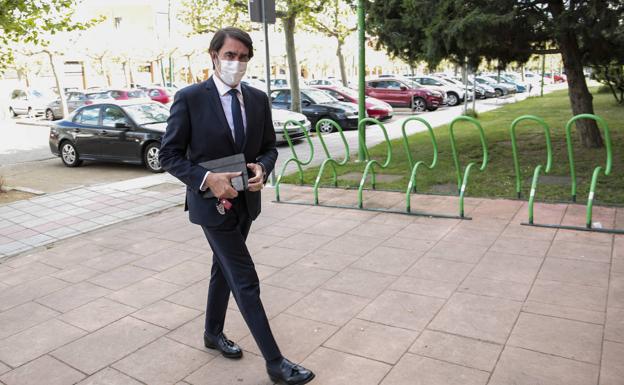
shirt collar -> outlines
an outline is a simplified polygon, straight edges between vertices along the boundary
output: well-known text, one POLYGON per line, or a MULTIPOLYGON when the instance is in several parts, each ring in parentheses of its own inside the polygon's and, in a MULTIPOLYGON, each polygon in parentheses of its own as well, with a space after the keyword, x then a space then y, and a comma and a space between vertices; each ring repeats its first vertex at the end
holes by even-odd
MULTIPOLYGON (((212 76, 214 82, 221 97, 225 96, 232 88, 226 84, 215 74, 212 76)), ((238 90, 239 93, 242 94, 241 86, 240 82, 234 89, 238 90)))

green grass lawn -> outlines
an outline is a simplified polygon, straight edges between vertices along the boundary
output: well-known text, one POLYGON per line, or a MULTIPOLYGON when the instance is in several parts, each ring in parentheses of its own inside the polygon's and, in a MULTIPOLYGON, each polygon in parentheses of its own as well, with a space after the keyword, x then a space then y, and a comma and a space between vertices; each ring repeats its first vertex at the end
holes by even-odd
MULTIPOLYGON (((533 97, 521 102, 507 105, 493 111, 481 114, 478 119, 483 126, 488 144, 489 162, 484 172, 478 171, 482 155, 481 146, 476 128, 464 122, 455 125, 454 129, 460 161, 462 168, 471 161, 479 163, 471 170, 466 196, 515 198, 515 177, 509 128, 513 120, 521 115, 530 114, 543 118, 551 128, 553 155, 553 166, 548 178, 542 178, 537 190, 537 199, 544 201, 570 201, 569 169, 564 128, 566 123, 572 116, 567 90, 550 93, 542 97, 533 97)), ((611 94, 594 94, 594 112, 606 120, 611 132, 613 147, 613 164, 611 176, 600 176, 596 190, 596 201, 609 204, 624 204, 624 108, 616 104, 611 94)), ((418 192, 429 193, 456 194, 456 176, 452 158, 448 129, 448 124, 434 129, 438 145, 438 164, 432 171, 420 166, 417 177, 418 192)), ((534 167, 538 164, 546 165, 546 146, 542 128, 533 122, 523 122, 516 129, 524 199, 528 196, 534 167)), ((606 149, 587 149, 582 146, 573 128, 574 147, 577 181, 577 201, 586 201, 593 168, 605 164, 606 149)), ((377 173, 403 176, 399 181, 376 184, 378 189, 405 191, 409 180, 409 166, 402 139, 392 141, 393 160, 387 169, 381 170, 377 173)), ((433 152, 428 132, 422 132, 409 137, 410 149, 415 161, 422 160, 430 162, 433 152)), ((352 162, 337 168, 339 175, 356 172, 362 174, 365 164, 352 162)), ((373 146, 369 151, 372 158, 384 162, 386 155, 386 143, 373 146)), ((305 170, 304 184, 313 184, 320 167, 312 167, 305 170)), ((339 186, 357 188, 359 182, 339 178, 339 186)), ((293 173, 283 179, 283 183, 298 183, 297 174, 293 173)), ((330 170, 326 169, 321 183, 325 186, 330 186, 330 170)))

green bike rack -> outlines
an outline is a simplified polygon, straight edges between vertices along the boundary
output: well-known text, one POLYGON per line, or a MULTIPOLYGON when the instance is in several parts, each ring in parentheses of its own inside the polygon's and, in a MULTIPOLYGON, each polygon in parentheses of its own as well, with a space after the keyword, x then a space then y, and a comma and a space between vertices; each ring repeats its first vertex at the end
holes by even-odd
POLYGON ((319 205, 318 190, 324 170, 327 165, 331 166, 333 174, 333 183, 334 187, 337 187, 337 175, 336 166, 342 166, 346 165, 350 158, 350 153, 349 146, 342 129, 335 121, 328 119, 322 119, 317 122, 315 129, 327 158, 322 162, 314 184, 314 205, 319 205), (345 150, 345 158, 340 162, 336 161, 331 155, 323 138, 323 134, 319 128, 322 122, 329 122, 339 133, 343 142, 345 150))
POLYGON ((382 123, 376 119, 372 118, 363 118, 358 125, 358 130, 362 130, 361 126, 369 122, 378 125, 381 129, 385 139, 387 152, 385 161, 383 164, 374 159, 371 160, 367 149, 365 146, 365 158, 369 159, 365 167, 358 189, 358 208, 363 209, 363 191, 369 171, 371 172, 371 179, 372 189, 375 189, 376 182, 375 179, 375 173, 374 166, 376 165, 381 169, 387 168, 392 159, 392 146, 388 136, 387 131, 382 123))
POLYGON ((465 192, 468 181, 470 170, 476 163, 472 162, 467 165, 464 171, 463 180, 461 174, 461 169, 457 153, 456 144, 453 128, 456 123, 463 121, 471 123, 478 129, 482 146, 483 154, 483 158, 482 163, 479 169, 480 171, 484 171, 488 162, 488 157, 487 144, 483 128, 477 120, 468 116, 459 116, 453 120, 449 126, 449 133, 453 159, 456 171, 458 188, 460 203, 459 214, 460 218, 464 218, 464 202, 465 192))
POLYGON ((418 117, 410 117, 404 121, 401 127, 402 131, 403 141, 410 168, 410 178, 406 192, 406 211, 411 213, 411 192, 417 192, 416 183, 416 175, 419 165, 425 164, 428 169, 433 169, 437 163, 438 151, 437 142, 432 127, 425 119, 418 117), (406 131, 407 124, 412 121, 416 121, 425 125, 429 133, 433 148, 433 157, 432 162, 428 165, 423 161, 414 162, 409 146, 408 137, 406 131))
MULTIPOLYGON (((607 154, 606 164, 604 168, 604 175, 609 177, 612 167, 612 149, 610 133, 606 121, 597 115, 589 114, 579 114, 570 119, 565 126, 567 147, 570 169, 572 202, 576 202, 577 185, 573 151, 571 131, 573 123, 581 119, 590 119, 596 121, 603 130, 606 150, 607 154)), ((529 223, 521 223, 524 225, 553 228, 609 233, 624 234, 624 229, 596 228, 592 227, 592 217, 593 203, 595 195, 595 190, 598 178, 603 168, 600 166, 596 166, 592 174, 592 178, 589 191, 586 209, 586 222, 584 227, 576 226, 555 225, 543 224, 535 224, 530 219, 529 223)), ((533 190, 535 187, 535 177, 534 181, 533 190)))
MULTIPOLYGON (((547 152, 547 162, 544 170, 546 174, 550 171, 552 164, 552 150, 550 128, 544 120, 536 116, 530 115, 524 115, 515 119, 512 123, 510 129, 513 159, 516 181, 516 188, 517 198, 521 199, 521 179, 522 177, 518 157, 516 137, 516 126, 521 122, 526 120, 536 122, 543 127, 545 136, 547 152)), ((543 168, 543 166, 539 165, 537 167, 543 168)))
POLYGON ((529 223, 533 224, 534 213, 533 209, 535 200, 537 183, 542 170, 546 173, 550 172, 552 164, 552 148, 550 130, 548 124, 541 118, 531 115, 526 115, 519 117, 513 121, 510 130, 512 145, 512 151, 516 180, 516 189, 517 197, 521 199, 521 172, 518 159, 515 129, 518 124, 522 121, 527 120, 536 122, 540 124, 544 130, 547 152, 547 161, 545 169, 542 164, 537 165, 534 170, 528 204, 529 210, 529 223))
POLYGON ((307 166, 312 162, 314 155, 314 147, 308 132, 300 122, 293 120, 288 120, 284 125, 284 135, 287 141, 292 154, 292 155, 284 164, 275 184, 276 201, 280 203, 280 184, 287 166, 291 162, 295 163, 298 169, 299 183, 303 185, 303 171, 302 166, 307 166), (301 161, 296 152, 291 139, 288 133, 288 128, 289 124, 298 125, 303 131, 310 148, 310 153, 308 161, 301 161))

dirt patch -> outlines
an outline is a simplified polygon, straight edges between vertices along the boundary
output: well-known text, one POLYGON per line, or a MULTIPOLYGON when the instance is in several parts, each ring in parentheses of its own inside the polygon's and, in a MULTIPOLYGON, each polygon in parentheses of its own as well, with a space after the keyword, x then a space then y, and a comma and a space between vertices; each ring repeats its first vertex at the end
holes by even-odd
POLYGON ((0 205, 6 204, 17 201, 22 200, 28 199, 33 197, 37 195, 31 193, 15 190, 10 190, 8 191, 0 191, 0 205))

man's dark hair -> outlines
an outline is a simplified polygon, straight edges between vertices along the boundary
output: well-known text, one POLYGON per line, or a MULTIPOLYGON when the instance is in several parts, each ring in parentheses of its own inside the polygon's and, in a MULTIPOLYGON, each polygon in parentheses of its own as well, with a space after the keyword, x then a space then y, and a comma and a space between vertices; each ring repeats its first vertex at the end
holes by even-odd
POLYGON ((228 37, 239 41, 247 47, 249 51, 249 58, 251 59, 253 56, 253 44, 250 35, 246 32, 238 28, 234 27, 224 27, 226 28, 219 29, 214 35, 210 43, 209 50, 210 53, 214 52, 217 53, 223 46, 225 41, 228 37))

